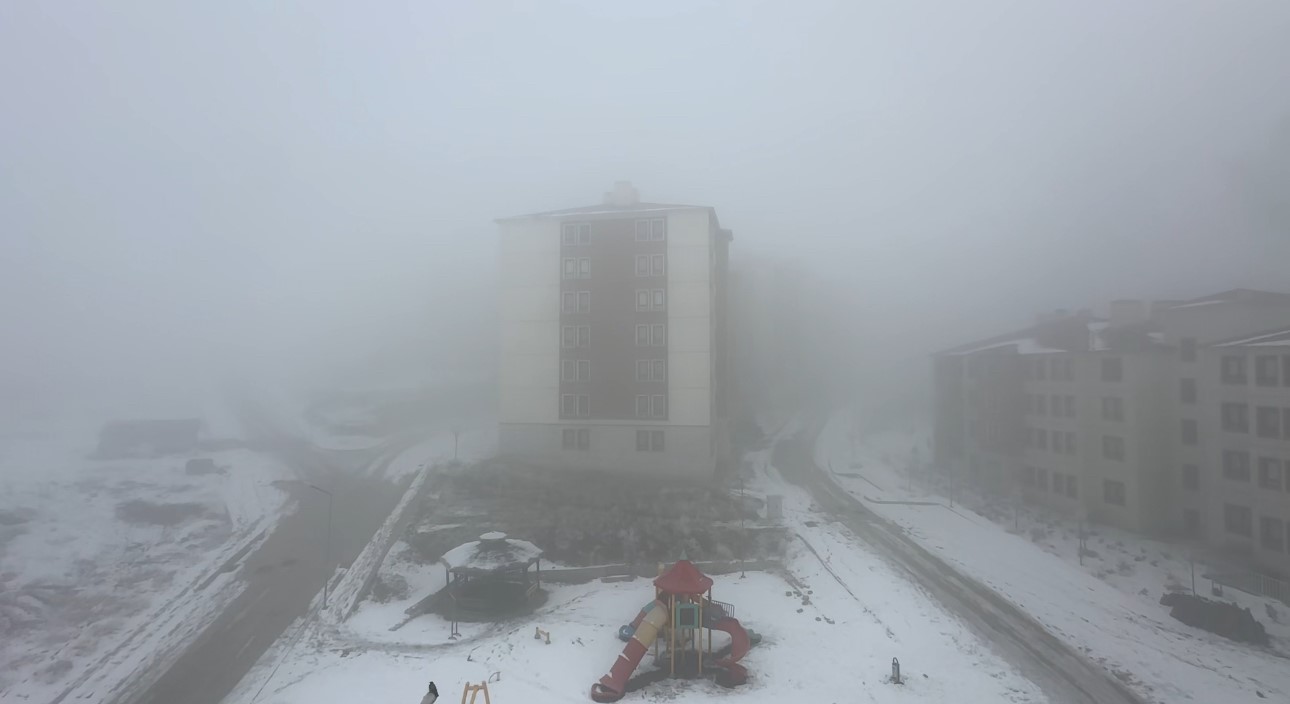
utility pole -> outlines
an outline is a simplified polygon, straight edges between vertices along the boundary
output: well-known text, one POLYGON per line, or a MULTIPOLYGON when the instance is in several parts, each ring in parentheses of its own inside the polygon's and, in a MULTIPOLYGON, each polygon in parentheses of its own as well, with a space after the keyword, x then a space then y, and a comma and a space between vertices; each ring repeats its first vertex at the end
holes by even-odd
POLYGON ((458 462, 458 445, 460 430, 456 428, 452 428, 452 432, 454 440, 454 462, 458 462))
POLYGON ((325 555, 326 569, 324 577, 324 583, 322 607, 326 609, 328 604, 330 584, 334 571, 332 564, 332 526, 334 499, 334 493, 309 482, 307 486, 328 496, 327 522, 325 534, 325 555))
POLYGON ((740 555, 741 579, 746 577, 745 565, 747 545, 746 526, 746 498, 744 488, 745 484, 744 475, 744 468, 740 462, 737 467, 740 489, 741 540, 740 555))

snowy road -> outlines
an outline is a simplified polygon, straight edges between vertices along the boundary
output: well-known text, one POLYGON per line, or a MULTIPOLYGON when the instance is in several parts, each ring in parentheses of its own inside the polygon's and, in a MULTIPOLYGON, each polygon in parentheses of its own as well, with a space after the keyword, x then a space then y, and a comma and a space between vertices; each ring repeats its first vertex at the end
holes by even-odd
MULTIPOLYGON (((198 642, 193 644, 161 677, 141 693, 125 692, 116 701, 146 704, 218 704, 294 619, 303 615, 331 571, 326 552, 328 497, 302 484, 291 488, 297 509, 281 520, 262 546, 243 563, 239 576, 248 586, 198 642)), ((348 467, 333 457, 288 438, 276 438, 269 448, 303 475, 335 494, 335 507, 331 529, 332 549, 338 564, 347 565, 359 553, 401 497, 404 484, 378 479, 416 440, 399 443, 370 464, 369 469, 348 467)))
POLYGON ((1108 677, 1102 669, 1082 658, 1029 617, 988 588, 962 575, 903 535, 897 527, 878 516, 837 486, 814 465, 812 444, 799 435, 778 440, 774 449, 774 464, 785 477, 807 489, 818 505, 869 543, 880 553, 907 571, 948 609, 962 617, 983 640, 995 648, 1045 691, 1053 702, 1066 704, 1141 704, 1141 700, 1123 684, 1108 677))

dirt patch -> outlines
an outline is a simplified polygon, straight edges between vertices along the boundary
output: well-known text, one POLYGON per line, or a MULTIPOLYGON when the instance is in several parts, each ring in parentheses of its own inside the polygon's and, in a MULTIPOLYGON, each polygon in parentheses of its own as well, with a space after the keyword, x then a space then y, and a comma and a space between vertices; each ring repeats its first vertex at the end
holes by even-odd
POLYGON ((119 503, 115 511, 117 518, 127 523, 168 527, 177 525, 198 518, 206 517, 209 512, 205 506, 196 502, 158 503, 137 499, 119 503))

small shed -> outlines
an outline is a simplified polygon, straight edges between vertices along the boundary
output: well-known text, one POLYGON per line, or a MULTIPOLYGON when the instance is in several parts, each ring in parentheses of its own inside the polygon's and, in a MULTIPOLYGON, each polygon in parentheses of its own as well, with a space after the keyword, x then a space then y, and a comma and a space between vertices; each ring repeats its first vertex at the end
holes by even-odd
POLYGON ((502 532, 490 532, 481 535, 479 540, 466 543, 450 550, 440 558, 447 570, 447 591, 455 611, 484 615, 509 613, 529 605, 540 595, 540 561, 543 551, 531 542, 509 538, 502 532))

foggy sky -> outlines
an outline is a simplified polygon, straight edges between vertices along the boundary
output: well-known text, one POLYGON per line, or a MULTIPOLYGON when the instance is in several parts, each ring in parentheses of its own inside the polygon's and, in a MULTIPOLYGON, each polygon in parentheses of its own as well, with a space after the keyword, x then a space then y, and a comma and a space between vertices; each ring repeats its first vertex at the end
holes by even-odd
POLYGON ((1122 296, 1185 296, 1238 286, 1289 289, 1290 234, 1253 217, 1233 184, 1243 161, 1258 158, 1290 110, 1290 4, 1280 0, 1087 2, 586 2, 575 3, 127 2, 0 4, 0 315, 0 388, 127 381, 162 386, 252 369, 325 375, 345 365, 420 361, 449 374, 488 360, 496 216, 595 203, 614 180, 631 179, 647 200, 713 205, 736 236, 734 254, 792 258, 847 297, 834 303, 856 323, 848 335, 896 360, 1025 321, 1040 308, 1087 306, 1122 296))

